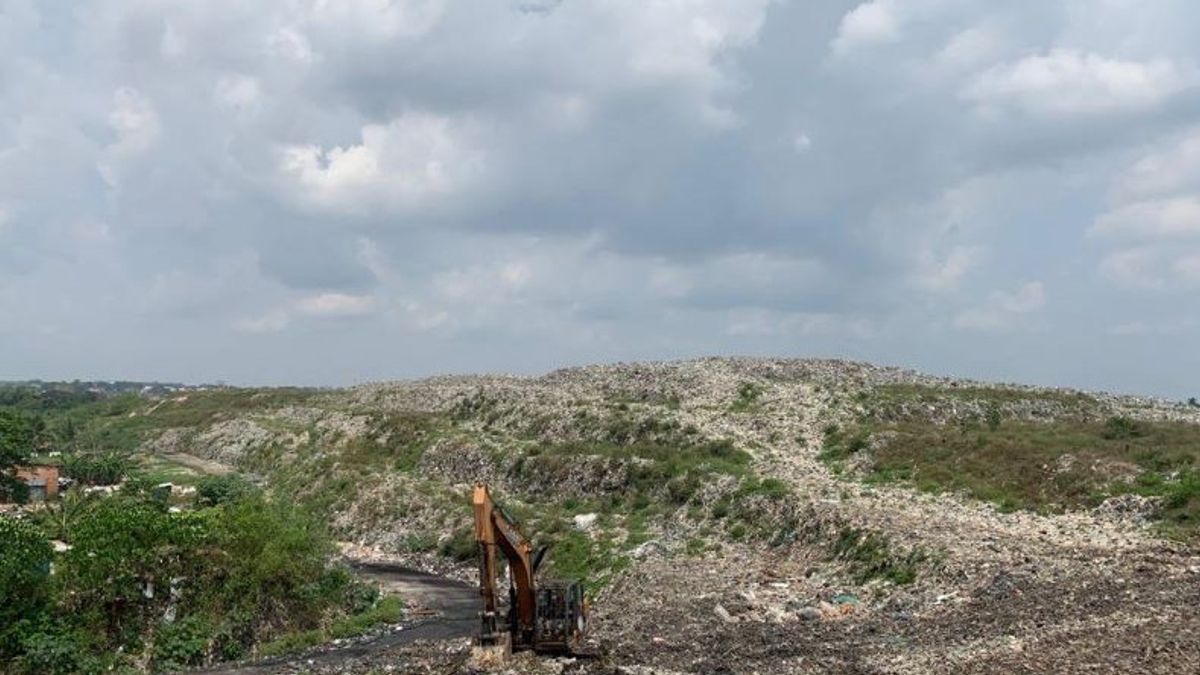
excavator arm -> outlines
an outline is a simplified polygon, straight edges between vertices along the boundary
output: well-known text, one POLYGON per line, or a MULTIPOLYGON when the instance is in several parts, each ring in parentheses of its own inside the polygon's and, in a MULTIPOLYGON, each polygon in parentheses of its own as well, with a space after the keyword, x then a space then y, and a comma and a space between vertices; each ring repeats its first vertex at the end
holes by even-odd
POLYGON ((516 624, 513 629, 514 646, 532 645, 536 618, 536 599, 533 574, 545 550, 535 555, 531 544, 508 515, 494 502, 486 485, 478 484, 473 489, 472 503, 474 509, 476 538, 480 549, 480 588, 484 606, 484 634, 491 632, 494 640, 499 634, 495 622, 498 614, 497 579, 499 555, 503 555, 508 562, 513 598, 513 608, 516 624))
POLYGON ((481 645, 506 645, 513 650, 533 650, 545 653, 572 653, 581 646, 587 620, 587 607, 581 581, 542 580, 535 583, 535 576, 547 550, 544 546, 535 552, 531 543, 504 509, 493 500, 486 485, 475 484, 472 494, 476 537, 480 553, 480 590, 483 602, 481 618, 481 645), (499 605, 497 595, 497 580, 500 555, 507 561, 510 577, 510 601, 507 626, 502 630, 499 624, 499 605))

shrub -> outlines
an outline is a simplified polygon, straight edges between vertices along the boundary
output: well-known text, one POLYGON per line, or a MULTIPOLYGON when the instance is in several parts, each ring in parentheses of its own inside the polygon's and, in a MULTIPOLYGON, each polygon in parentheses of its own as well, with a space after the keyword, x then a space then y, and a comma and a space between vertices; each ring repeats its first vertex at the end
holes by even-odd
POLYGON ((849 564, 857 581, 862 584, 878 577, 899 585, 908 584, 915 580, 919 565, 927 559, 928 555, 918 548, 902 555, 892 552, 890 540, 884 535, 877 532, 851 527, 845 527, 840 530, 837 540, 833 543, 833 554, 835 558, 845 561, 849 564))
POLYGON ((198 506, 214 506, 234 501, 247 496, 256 491, 257 487, 241 476, 234 473, 220 476, 207 476, 198 481, 196 487, 196 502, 198 506))
POLYGON ((63 675, 82 673, 102 672, 109 669, 105 663, 107 659, 89 654, 90 645, 87 633, 73 628, 64 622, 44 617, 40 620, 24 622, 28 629, 22 637, 19 651, 21 655, 12 661, 13 672, 34 675, 63 675))
POLYGON ((16 653, 23 634, 29 628, 23 623, 38 616, 47 602, 49 566, 53 553, 49 544, 39 531, 30 524, 0 515, 0 657, 16 653))
POLYGON ((1144 431, 1140 424, 1130 418, 1122 416, 1116 416, 1108 419, 1105 423, 1104 429, 1101 434, 1103 438, 1112 440, 1115 439, 1130 439, 1140 437, 1144 435, 1144 431))
POLYGON ((92 485, 113 485, 121 482, 128 474, 133 465, 129 457, 115 452, 97 454, 85 453, 76 453, 68 455, 63 459, 63 474, 83 484, 92 485))
POLYGON ((152 660, 156 671, 162 672, 182 670, 187 667, 201 665, 204 660, 208 647, 211 628, 203 618, 198 616, 189 616, 171 623, 164 623, 158 627, 155 636, 152 654, 152 660))
POLYGON ((156 669, 169 670, 203 663, 212 653, 226 658, 244 655, 256 642, 284 633, 313 630, 345 611, 373 607, 376 596, 354 584, 345 570, 327 565, 333 546, 323 527, 303 511, 254 493, 218 506, 176 514, 144 494, 134 492, 100 500, 78 516, 71 530, 72 549, 61 557, 55 622, 23 642, 19 650, 34 672, 50 671, 59 651, 75 649, 88 659, 106 654, 145 655, 156 669), (163 623, 162 617, 169 614, 177 620, 163 623), (88 636, 85 642, 72 635, 88 636))
POLYGON ((990 430, 994 431, 998 430, 1002 422, 1002 414, 999 407, 995 405, 989 405, 985 417, 986 424, 990 430))
POLYGON ((752 382, 745 382, 739 385, 737 397, 731 406, 731 410, 735 412, 747 412, 751 411, 755 408, 763 390, 760 386, 752 382))

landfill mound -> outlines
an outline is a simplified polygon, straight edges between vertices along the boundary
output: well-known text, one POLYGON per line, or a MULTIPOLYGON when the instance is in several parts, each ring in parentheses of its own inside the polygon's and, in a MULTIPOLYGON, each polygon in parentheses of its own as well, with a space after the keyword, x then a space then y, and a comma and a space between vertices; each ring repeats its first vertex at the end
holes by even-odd
MULTIPOLYGON (((200 426, 164 428, 144 445, 147 452, 188 454, 234 466, 302 499, 321 496, 341 537, 362 557, 373 556, 467 580, 473 573, 466 489, 485 479, 533 532, 547 533, 556 572, 587 574, 593 603, 592 636, 600 659, 520 659, 489 669, 509 672, 742 673, 889 673, 1200 672, 1200 557, 1192 531, 1191 461, 1200 451, 1200 408, 1152 398, 974 382, 838 360, 716 359, 596 366, 556 371, 539 377, 463 376, 367 385, 207 418, 200 426), (1032 467, 1005 474, 1008 448, 1032 467), (913 456, 926 442, 938 452, 913 456)), ((466 672, 474 669, 467 640, 366 649, 344 663, 311 663, 317 672, 466 672)))

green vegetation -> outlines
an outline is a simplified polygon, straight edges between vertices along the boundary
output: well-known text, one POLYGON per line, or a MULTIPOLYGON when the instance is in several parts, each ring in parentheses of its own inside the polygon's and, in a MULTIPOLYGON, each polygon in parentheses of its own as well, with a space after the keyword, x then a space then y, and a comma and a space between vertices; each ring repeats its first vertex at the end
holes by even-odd
POLYGON ((744 382, 738 387, 737 397, 730 407, 731 411, 740 413, 751 412, 757 409, 759 400, 763 392, 762 387, 752 382, 744 382))
POLYGON ((196 502, 198 506, 214 506, 237 501, 253 494, 256 490, 255 486, 243 477, 235 473, 221 476, 212 476, 201 478, 196 484, 196 502))
POLYGON ((1002 406, 1032 401, 1054 405, 1069 411, 1093 411, 1099 404, 1095 398, 1085 393, 1065 390, 1011 387, 955 386, 942 387, 918 384, 887 384, 863 393, 861 399, 875 409, 872 414, 876 416, 887 416, 889 408, 896 406, 910 406, 915 403, 926 404, 943 404, 949 402, 975 402, 987 405, 1002 406))
POLYGON ((1109 496, 1130 493, 1162 498, 1162 528, 1172 536, 1193 537, 1200 531, 1200 427, 1188 423, 1136 420, 1122 416, 1103 417, 1085 394, 910 386, 886 389, 879 399, 868 405, 869 414, 846 428, 827 428, 821 458, 838 470, 845 470, 847 458, 865 452, 870 466, 859 476, 869 482, 908 482, 925 491, 960 491, 998 504, 1003 510, 1026 509, 1048 512, 1094 507, 1109 496), (950 423, 934 423, 920 411, 938 407, 950 400, 982 410, 980 415, 960 415, 950 423), (1030 402, 1055 406, 1063 413, 1038 422, 1006 414, 1006 407, 1030 402))
POLYGON ((844 527, 840 531, 832 547, 832 553, 835 559, 847 562, 857 583, 864 583, 876 579, 882 579, 901 586, 912 582, 916 579, 920 565, 929 559, 928 553, 921 549, 916 549, 903 553, 897 553, 888 537, 877 532, 850 527, 844 527))
POLYGON ((137 463, 130 468, 129 474, 143 477, 148 482, 156 485, 168 482, 177 485, 196 485, 206 476, 195 469, 178 462, 159 455, 144 455, 136 456, 137 463))
POLYGON ((8 518, 0 517, 0 658, 15 651, 21 640, 20 626, 45 603, 48 595, 47 581, 52 553, 51 546, 36 528, 28 524, 8 518))
POLYGON ((34 418, 19 411, 0 409, 0 501, 10 501, 23 502, 27 497, 28 491, 26 485, 13 476, 14 467, 27 463, 33 454, 36 432, 34 418))
POLYGON ((321 524, 303 511, 253 491, 211 507, 174 513, 147 493, 128 488, 117 495, 74 504, 70 516, 43 518, 41 525, 55 527, 48 533, 31 524, 0 517, 0 597, 5 614, 0 642, 0 660, 7 672, 26 673, 94 672, 146 663, 157 672, 250 655, 261 642, 291 633, 323 629, 341 634, 396 617, 396 605, 378 603, 374 592, 353 582, 345 570, 329 565, 332 543, 321 524), (63 536, 71 548, 55 558, 54 574, 48 574, 50 557, 47 535, 63 536))
POLYGON ((404 617, 404 603, 399 596, 384 596, 376 601, 368 609, 336 620, 326 628, 290 633, 265 644, 258 651, 258 655, 266 657, 297 651, 336 639, 342 639, 363 634, 379 626, 398 623, 404 617))
POLYGON ((85 485, 116 485, 129 474, 134 465, 133 459, 127 454, 112 452, 102 452, 100 453, 72 453, 64 456, 62 463, 63 474, 85 485))

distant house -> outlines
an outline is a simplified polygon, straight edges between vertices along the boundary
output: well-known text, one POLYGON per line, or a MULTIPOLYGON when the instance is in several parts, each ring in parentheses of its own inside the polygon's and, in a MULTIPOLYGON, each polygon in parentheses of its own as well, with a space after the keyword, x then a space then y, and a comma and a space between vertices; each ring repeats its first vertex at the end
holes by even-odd
POLYGON ((60 467, 55 465, 29 465, 31 466, 18 467, 16 471, 16 477, 27 485, 29 489, 29 501, 34 502, 44 501, 56 497, 59 491, 60 467))

